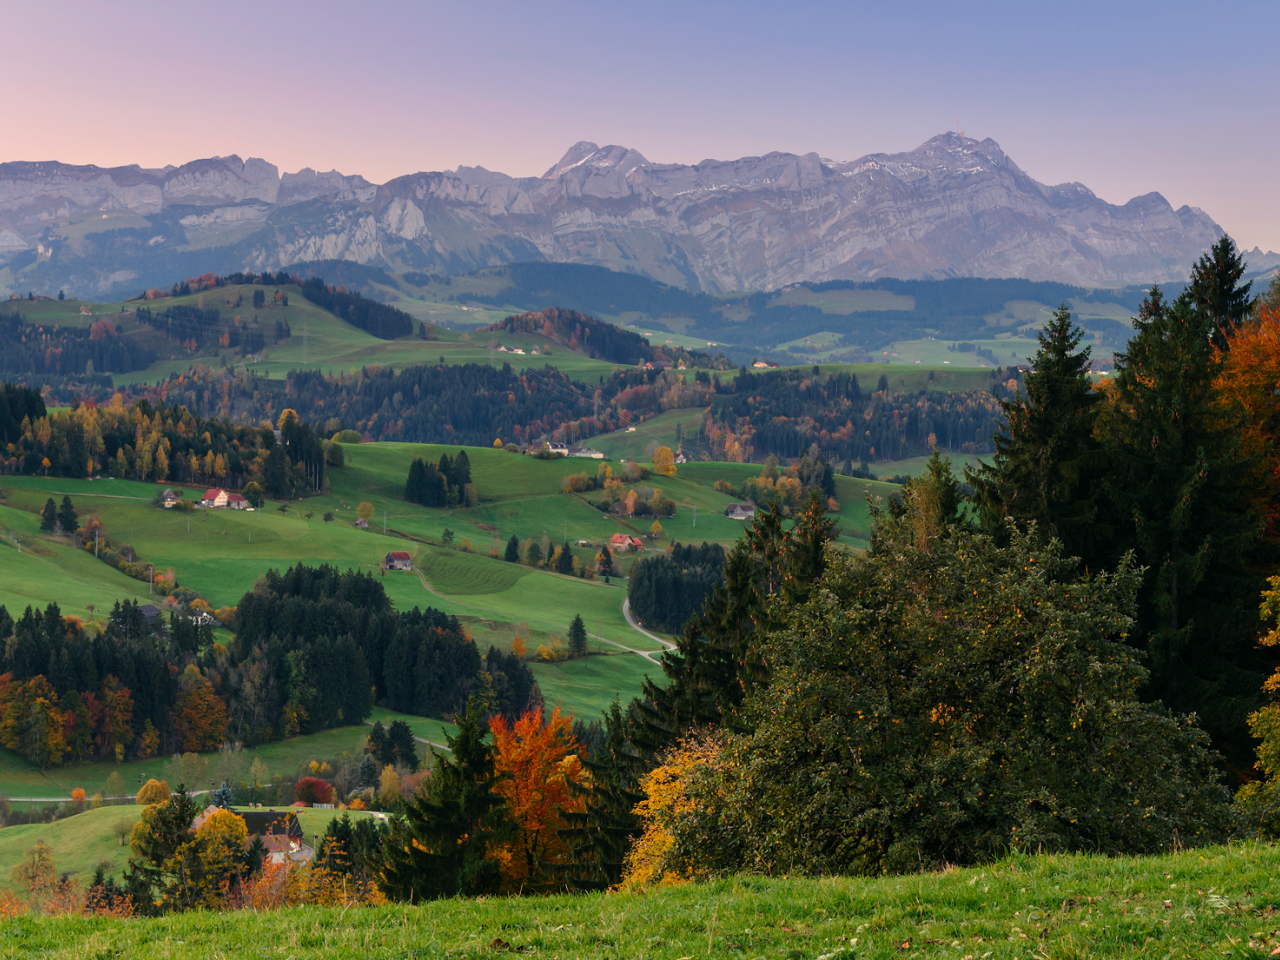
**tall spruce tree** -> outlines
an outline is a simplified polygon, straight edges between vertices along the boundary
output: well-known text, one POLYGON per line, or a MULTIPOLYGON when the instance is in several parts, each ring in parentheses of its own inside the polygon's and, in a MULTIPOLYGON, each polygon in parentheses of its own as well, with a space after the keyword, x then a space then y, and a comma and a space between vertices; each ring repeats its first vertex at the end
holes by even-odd
POLYGON ((520 545, 518 537, 513 534, 506 545, 504 556, 505 562, 520 563, 520 545))
POLYGON ((570 651, 573 656, 585 656, 587 652, 587 632, 580 614, 576 614, 570 625, 569 632, 569 643, 570 651))
POLYGON ((1117 362, 1114 386, 1102 419, 1102 434, 1114 468, 1108 491, 1116 513, 1115 555, 1132 548, 1147 570, 1140 593, 1138 641, 1145 642, 1151 670, 1147 694, 1179 712, 1196 712, 1228 762, 1244 771, 1252 764, 1246 717, 1257 706, 1264 673, 1254 642, 1257 630, 1256 604, 1263 582, 1257 561, 1262 522, 1249 500, 1258 465, 1241 454, 1240 430, 1214 407, 1213 381, 1221 360, 1210 339, 1219 321, 1196 305, 1189 291, 1167 305, 1158 287, 1153 287, 1136 320, 1136 335, 1117 362))
POLYGON ((1230 345, 1228 339, 1232 330, 1248 318, 1253 306, 1253 299, 1250 295, 1252 283, 1239 284, 1247 266, 1230 236, 1224 235, 1193 267, 1187 292, 1193 304, 1207 319, 1214 346, 1224 350, 1230 345))
POLYGON ((386 843, 379 887, 393 900, 413 902, 444 897, 496 894, 500 880, 498 862, 488 857, 491 846, 501 841, 510 827, 509 810, 493 789, 497 781, 493 748, 485 742, 481 708, 473 697, 459 719, 457 735, 446 737, 452 758, 437 754, 426 792, 407 802, 403 818, 394 821, 386 843))
POLYGON ((584 800, 584 811, 562 813, 566 826, 560 833, 570 847, 571 862, 550 869, 577 889, 602 890, 621 882, 627 852, 643 830, 633 808, 645 796, 639 787, 639 778, 649 767, 648 761, 635 750, 628 735, 629 722, 616 699, 604 716, 604 744, 598 755, 583 759, 582 763, 590 775, 585 784, 568 782, 569 789, 584 800))
POLYGON ((1089 382, 1090 348, 1079 348, 1084 332, 1071 321, 1071 315, 1064 303, 1038 335, 1039 348, 1023 381, 1025 387, 1011 400, 1001 401, 1005 425, 993 438, 996 451, 990 462, 966 473, 985 529, 998 534, 1008 516, 1019 522, 1036 522, 1041 534, 1061 539, 1067 555, 1080 557, 1088 568, 1096 569, 1106 556, 1106 528, 1097 505, 1105 460, 1095 433, 1101 397, 1089 382))
POLYGON ((768 600, 783 596, 801 603, 825 568, 825 545, 836 533, 818 497, 811 496, 791 530, 786 529, 778 507, 756 516, 751 526, 726 557, 723 585, 715 589, 700 616, 690 621, 674 649, 664 654, 661 663, 666 682, 644 681, 641 698, 632 703, 632 743, 640 753, 651 758, 692 728, 725 725, 737 729, 744 722, 737 712, 748 690, 767 682, 767 669, 754 646, 762 630, 769 626, 768 600))
POLYGON ((78 528, 78 515, 69 496, 64 494, 58 514, 58 525, 65 534, 73 534, 78 528))
POLYGON ((52 498, 48 498, 42 510, 40 527, 43 532, 51 533, 56 530, 58 522, 58 511, 57 506, 52 498))

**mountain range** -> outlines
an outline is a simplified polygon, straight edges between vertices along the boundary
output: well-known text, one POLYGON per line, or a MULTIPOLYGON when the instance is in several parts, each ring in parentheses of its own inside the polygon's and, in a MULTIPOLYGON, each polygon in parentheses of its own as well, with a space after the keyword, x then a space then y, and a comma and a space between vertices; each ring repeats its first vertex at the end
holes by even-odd
MULTIPOLYGON (((161 169, 26 162, 0 163, 0 287, 47 292, 63 288, 83 298, 132 291, 208 271, 264 270, 323 260, 347 260, 395 271, 455 274, 509 262, 542 261, 596 264, 705 292, 774 289, 802 281, 980 277, 1049 280, 1098 288, 1185 280, 1191 263, 1224 232, 1202 209, 1176 208, 1154 191, 1122 205, 1108 204, 1079 182, 1046 187, 1022 171, 994 142, 946 132, 903 154, 874 154, 847 163, 787 153, 686 165, 653 163, 634 149, 579 142, 541 177, 514 177, 477 167, 402 176, 378 186, 360 176, 310 170, 284 174, 263 159, 219 156, 161 169)), ((1276 267, 1280 255, 1255 250, 1245 254, 1252 272, 1276 267)))

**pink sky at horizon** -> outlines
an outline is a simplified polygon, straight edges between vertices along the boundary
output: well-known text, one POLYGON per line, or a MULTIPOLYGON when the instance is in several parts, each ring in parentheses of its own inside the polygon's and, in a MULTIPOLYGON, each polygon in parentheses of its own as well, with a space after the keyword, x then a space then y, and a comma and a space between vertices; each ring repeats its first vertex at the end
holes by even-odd
POLYGON ((360 6, 330 2, 249 4, 236 0, 203 10, 144 0, 114 5, 54 1, 5 11, 8 33, 23 40, 6 51, 7 96, 0 98, 0 159, 159 167, 214 155, 260 156, 286 171, 334 168, 379 182, 417 171, 476 165, 518 176, 539 176, 579 139, 632 146, 654 162, 694 163, 784 150, 846 160, 870 153, 907 151, 957 123, 971 136, 994 138, 1017 164, 1043 184, 1078 181, 1112 204, 1156 190, 1173 204, 1202 207, 1245 248, 1280 250, 1280 141, 1280 70, 1265 45, 1251 50, 1252 39, 1277 35, 1280 5, 1241 3, 1216 5, 1083 3, 1052 11, 1008 3, 881 9, 859 4, 801 3, 786 10, 758 2, 679 4, 658 0, 644 7, 576 0, 540 8, 501 0, 469 4, 380 0, 360 6))

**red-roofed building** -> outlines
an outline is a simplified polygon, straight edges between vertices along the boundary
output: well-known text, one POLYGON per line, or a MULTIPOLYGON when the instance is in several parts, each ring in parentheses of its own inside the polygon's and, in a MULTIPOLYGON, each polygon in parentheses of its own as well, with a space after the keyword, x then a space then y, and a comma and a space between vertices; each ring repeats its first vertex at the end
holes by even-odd
POLYGON ((201 506, 207 508, 217 508, 246 509, 249 505, 247 499, 240 494, 219 488, 211 488, 206 491, 200 502, 201 506))
POLYGON ((633 550, 639 551, 644 549, 644 544, 639 538, 620 533, 611 536, 608 542, 609 548, 615 552, 627 552, 633 550))
POLYGON ((410 553, 402 551, 391 551, 384 558, 384 566, 390 569, 401 570, 411 570, 412 566, 412 557, 410 553))

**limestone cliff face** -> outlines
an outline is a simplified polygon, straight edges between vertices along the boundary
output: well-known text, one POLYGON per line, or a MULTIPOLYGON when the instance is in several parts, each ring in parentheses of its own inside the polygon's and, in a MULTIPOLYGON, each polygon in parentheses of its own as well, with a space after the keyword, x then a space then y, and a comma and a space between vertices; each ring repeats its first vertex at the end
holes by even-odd
MULTIPOLYGON (((149 275, 148 257, 168 256, 163 269, 173 270, 173 251, 197 244, 209 259, 239 267, 275 268, 305 260, 346 259, 398 269, 458 272, 518 260, 539 259, 600 264, 707 291, 769 289, 800 281, 958 276, 1019 277, 1104 286, 1185 279, 1191 263, 1223 232, 1203 210, 1174 207, 1156 192, 1112 206, 1078 183, 1045 186, 1030 178, 994 142, 943 134, 907 153, 871 155, 848 163, 783 153, 690 165, 655 164, 633 149, 579 142, 541 177, 515 178, 479 167, 408 175, 379 186, 337 171, 284 174, 262 159, 212 158, 162 170, 27 163, 0 163, 0 258, 11 258, 43 241, 55 251, 41 276, 56 278, 58 264, 102 289, 126 267, 131 280, 149 275), (139 236, 134 250, 125 238, 73 249, 58 246, 52 227, 124 209, 149 219, 164 242, 139 236)), ((1249 264, 1257 270, 1280 263, 1280 257, 1255 251, 1249 264)))

